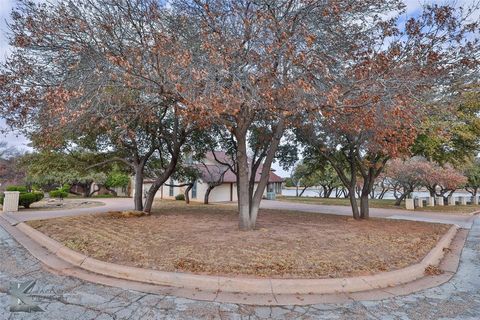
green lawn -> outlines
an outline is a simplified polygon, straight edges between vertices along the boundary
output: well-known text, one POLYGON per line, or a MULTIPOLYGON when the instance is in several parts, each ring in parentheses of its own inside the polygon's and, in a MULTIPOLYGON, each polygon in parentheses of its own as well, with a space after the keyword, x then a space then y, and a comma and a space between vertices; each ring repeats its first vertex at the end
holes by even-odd
MULTIPOLYGON (((349 206, 350 204, 349 200, 344 198, 330 198, 308 197, 280 196, 276 200, 282 201, 304 203, 310 204, 327 205, 334 205, 349 206)), ((432 211, 446 213, 461 213, 466 214, 474 212, 480 210, 480 205, 467 205, 465 206, 457 205, 455 206, 442 206, 428 207, 418 208, 414 211, 432 211)), ((369 202, 371 208, 405 209, 405 204, 402 200, 401 206, 394 206, 395 200, 389 199, 370 199, 369 202)))

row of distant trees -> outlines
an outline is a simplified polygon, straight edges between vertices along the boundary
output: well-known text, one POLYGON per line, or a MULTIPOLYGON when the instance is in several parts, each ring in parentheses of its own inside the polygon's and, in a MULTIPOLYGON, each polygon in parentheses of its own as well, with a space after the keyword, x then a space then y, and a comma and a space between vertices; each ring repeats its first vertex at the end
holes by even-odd
POLYGON ((135 175, 135 209, 150 212, 156 192, 189 159, 201 158, 207 150, 222 149, 231 157, 226 163, 237 177, 239 227, 245 230, 254 229, 272 163, 276 159, 286 166, 296 161, 298 146, 304 150, 304 157, 330 163, 349 195, 354 219, 369 218, 368 199, 375 182, 388 160, 409 154, 416 137, 435 128, 425 125, 430 119, 450 114, 452 100, 465 98, 466 93, 478 91, 478 26, 472 18, 478 10, 478 3, 464 9, 449 5, 425 4, 423 11, 413 17, 405 17, 405 5, 399 0, 344 1, 330 0, 241 1, 139 0, 61 0, 45 3, 21 1, 13 11, 9 37, 13 49, 0 71, 0 101, 2 114, 11 126, 24 131, 36 148, 65 152, 75 146, 107 158, 99 163, 118 162, 129 168, 135 175), (143 181, 146 175, 154 180, 143 203, 143 181), (363 181, 359 207, 354 193, 359 175, 363 181), (262 177, 255 189, 256 173, 262 177))
MULTIPOLYGON (((417 190, 427 190, 432 197, 442 197, 446 199, 457 190, 461 188, 476 196, 480 188, 480 160, 476 159, 472 162, 464 165, 461 170, 455 168, 448 164, 443 166, 420 157, 404 159, 393 159, 387 162, 384 170, 376 179, 370 195, 370 199, 383 199, 386 193, 391 193, 396 198, 395 204, 399 206, 403 200, 417 190)), ((302 196, 307 188, 315 187, 319 197, 329 198, 334 197, 349 197, 348 191, 343 185, 339 177, 330 165, 326 163, 320 168, 310 163, 303 162, 296 165, 293 171, 292 177, 288 178, 286 182, 286 187, 296 187, 298 197, 302 196)), ((354 194, 359 198, 363 183, 361 177, 357 177, 357 187, 354 194)))
POLYGON ((4 189, 9 186, 26 186, 30 189, 40 190, 44 192, 48 192, 62 188, 67 184, 69 187, 68 192, 86 197, 90 197, 95 193, 100 191, 109 193, 115 196, 117 195, 116 188, 127 188, 130 182, 130 172, 125 168, 116 164, 111 164, 107 167, 103 167, 99 168, 91 165, 98 163, 98 158, 93 157, 92 153, 80 152, 67 153, 51 152, 37 152, 25 153, 12 146, 8 146, 6 142, 0 142, 0 187, 4 189), (92 188, 94 184, 97 188, 92 188))
MULTIPOLYGON (((461 98, 452 101, 447 109, 449 113, 440 113, 432 116, 421 124, 421 131, 417 134, 414 142, 402 158, 389 159, 374 181, 370 194, 370 198, 382 198, 389 190, 395 196, 397 205, 416 189, 423 188, 427 189, 432 196, 440 196, 447 197, 459 188, 463 188, 475 196, 480 186, 480 164, 478 160, 480 128, 480 93, 476 92, 463 93, 461 98)), ((349 192, 333 167, 325 158, 323 162, 318 156, 307 149, 304 154, 305 158, 293 168, 291 177, 286 180, 286 185, 292 187, 299 187, 297 195, 301 196, 306 189, 313 186, 318 187, 319 196, 326 197, 348 197, 349 192)), ((362 176, 358 172, 355 178, 356 182, 355 195, 359 198, 364 181, 362 176)))
MULTIPOLYGON (((0 190, 5 190, 9 187, 24 186, 29 190, 34 190, 46 192, 56 191, 60 189, 64 192, 89 197, 96 193, 108 193, 117 197, 117 188, 121 188, 128 192, 130 187, 132 172, 129 167, 105 159, 100 155, 83 150, 66 153, 58 152, 22 152, 14 146, 9 146, 5 141, 0 141, 0 190)), ((207 165, 199 161, 196 165, 189 164, 176 168, 171 180, 178 181, 171 186, 184 187, 184 199, 189 204, 189 194, 195 182, 201 178, 206 185, 206 191, 203 203, 208 204, 211 191, 223 183, 224 176, 229 169, 226 165, 207 165)), ((170 182, 165 184, 170 187, 170 182)))

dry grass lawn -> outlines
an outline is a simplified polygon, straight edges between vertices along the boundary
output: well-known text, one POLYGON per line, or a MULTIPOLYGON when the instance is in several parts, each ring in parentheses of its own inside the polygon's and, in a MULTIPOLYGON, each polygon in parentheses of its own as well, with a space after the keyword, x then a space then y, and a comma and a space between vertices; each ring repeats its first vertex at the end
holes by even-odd
POLYGON ((132 266, 168 271, 177 271, 203 274, 236 275, 259 277, 295 278, 303 277, 322 278, 372 274, 402 268, 420 261, 434 246, 450 226, 420 222, 376 219, 365 221, 355 221, 349 217, 277 210, 261 210, 255 231, 242 232, 237 229, 237 217, 234 206, 220 205, 186 205, 182 202, 160 202, 152 216, 126 217, 116 214, 93 215, 28 222, 32 226, 73 249, 101 260, 132 266))
MULTIPOLYGON (((321 205, 329 205, 350 206, 349 199, 341 198, 331 198, 309 197, 280 196, 276 199, 280 201, 293 202, 321 205)), ((460 215, 469 215, 474 212, 480 211, 480 205, 470 205, 440 206, 416 208, 415 211, 424 211, 455 214, 460 215)), ((369 199, 369 204, 371 208, 401 209, 405 209, 405 203, 403 200, 400 206, 395 206, 395 200, 389 199, 369 199)))
POLYGON ((480 206, 478 205, 460 205, 450 206, 444 205, 446 206, 424 207, 420 208, 416 208, 415 211, 434 211, 440 213, 452 214, 459 215, 471 215, 476 212, 480 211, 480 206))
MULTIPOLYGON (((277 196, 277 200, 282 201, 303 203, 310 204, 325 205, 329 205, 350 206, 350 202, 348 198, 334 198, 312 197, 306 197, 284 196, 277 196)), ((403 201, 401 206, 395 206, 395 200, 389 199, 369 199, 369 204, 371 208, 401 209, 406 207, 403 201)))

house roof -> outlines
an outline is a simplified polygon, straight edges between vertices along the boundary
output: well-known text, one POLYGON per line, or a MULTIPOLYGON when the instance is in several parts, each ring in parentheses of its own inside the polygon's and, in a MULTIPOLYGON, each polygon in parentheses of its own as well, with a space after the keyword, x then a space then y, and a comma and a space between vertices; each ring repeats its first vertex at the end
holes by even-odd
POLYGON ((233 164, 233 162, 230 156, 224 151, 216 151, 212 152, 210 151, 205 154, 205 158, 213 162, 217 162, 224 163, 233 164))
POLYGON ((284 182, 285 179, 281 177, 276 174, 275 174, 274 170, 271 170, 269 176, 269 180, 267 181, 272 182, 284 182))
MULTIPOLYGON (((226 171, 223 177, 223 183, 236 183, 236 176, 229 168, 225 168, 225 166, 209 165, 198 165, 198 168, 201 173, 201 177, 203 181, 208 182, 213 182, 217 181, 221 178, 221 174, 226 170, 226 171)), ((285 180, 279 176, 272 171, 270 171, 268 181, 272 183, 277 182, 282 182, 285 180)), ((257 172, 255 179, 255 182, 259 182, 261 177, 261 172, 257 172)))
MULTIPOLYGON (((219 181, 223 173, 223 183, 236 183, 236 175, 232 172, 228 166, 222 163, 231 163, 233 162, 227 153, 223 151, 215 151, 215 155, 211 152, 206 153, 206 158, 212 162, 217 164, 209 164, 199 163, 195 164, 196 168, 200 171, 201 179, 205 182, 214 182, 219 181), (217 162, 220 161, 221 163, 217 162)), ((268 182, 273 183, 279 182, 283 182, 285 180, 276 174, 272 169, 269 174, 268 182)), ((259 182, 261 177, 261 171, 257 171, 255 178, 255 182, 259 182)), ((154 181, 151 179, 145 179, 144 182, 147 183, 151 183, 154 181)))
MULTIPOLYGON (((206 158, 219 164, 198 164, 197 167, 201 171, 202 179, 206 182, 211 182, 218 181, 224 172, 223 182, 228 183, 236 183, 236 175, 229 169, 227 165, 221 164, 224 163, 232 163, 231 158, 223 151, 215 151, 215 155, 211 152, 206 153, 206 158), (221 163, 217 163, 220 161, 221 163)), ((273 172, 275 170, 271 170, 269 174, 268 182, 282 182, 285 180, 273 172)), ((255 178, 255 182, 259 182, 261 177, 261 171, 257 171, 255 178)))

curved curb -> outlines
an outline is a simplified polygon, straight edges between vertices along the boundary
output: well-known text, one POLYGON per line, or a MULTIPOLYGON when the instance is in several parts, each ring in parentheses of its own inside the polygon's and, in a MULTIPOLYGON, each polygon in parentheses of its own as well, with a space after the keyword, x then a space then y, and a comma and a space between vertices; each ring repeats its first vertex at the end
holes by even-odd
POLYGON ((474 211, 468 214, 471 216, 479 215, 480 214, 480 210, 476 210, 478 211, 474 211))
POLYGON ((438 266, 444 255, 444 249, 449 247, 458 230, 457 226, 453 225, 442 237, 434 248, 418 263, 402 269, 366 276, 330 279, 272 279, 214 276, 189 274, 185 273, 167 272, 120 265, 101 261, 87 256, 70 249, 24 223, 19 223, 16 227, 34 241, 47 249, 61 259, 73 265, 92 272, 110 277, 158 285, 197 290, 201 290, 213 292, 282 295, 287 294, 315 294, 352 293, 397 286, 411 282, 425 276, 425 270, 429 265, 438 266))

